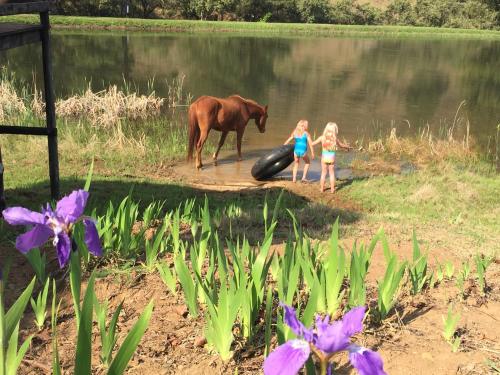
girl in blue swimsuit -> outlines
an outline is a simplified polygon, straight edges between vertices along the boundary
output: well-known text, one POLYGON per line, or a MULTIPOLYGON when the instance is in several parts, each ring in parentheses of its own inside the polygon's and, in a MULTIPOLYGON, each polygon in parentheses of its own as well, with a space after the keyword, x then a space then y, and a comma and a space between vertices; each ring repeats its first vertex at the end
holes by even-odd
POLYGON ((306 181, 307 174, 310 164, 310 160, 307 154, 308 146, 311 154, 311 159, 314 159, 314 151, 312 145, 312 141, 310 135, 307 130, 308 128, 308 120, 300 120, 297 125, 295 129, 289 138, 285 141, 285 145, 289 143, 293 140, 295 141, 294 148, 294 155, 293 178, 293 182, 296 182, 296 178, 299 165, 301 157, 305 163, 302 179, 302 181, 306 181))
POLYGON ((322 171, 320 181, 320 191, 323 192, 324 188, 327 170, 330 178, 330 183, 331 193, 335 193, 335 173, 334 175, 335 157, 337 146, 348 150, 350 147, 339 140, 337 136, 338 134, 338 128, 337 123, 329 122, 326 126, 322 135, 312 143, 313 146, 319 143, 322 143, 322 160, 321 158, 322 171))

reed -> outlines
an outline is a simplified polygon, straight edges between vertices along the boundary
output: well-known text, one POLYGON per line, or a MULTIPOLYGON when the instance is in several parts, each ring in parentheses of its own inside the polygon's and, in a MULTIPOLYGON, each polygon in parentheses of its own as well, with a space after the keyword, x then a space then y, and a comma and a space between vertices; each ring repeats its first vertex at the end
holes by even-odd
MULTIPOLYGON (((124 121, 148 120, 158 118, 162 115, 164 110, 181 106, 187 106, 190 102, 193 96, 184 93, 184 75, 168 83, 168 98, 159 97, 154 90, 154 82, 148 83, 148 94, 146 95, 131 91, 132 84, 124 82, 124 89, 120 90, 116 85, 111 85, 105 90, 94 92, 89 84, 85 91, 78 93, 67 98, 57 98, 56 103, 56 116, 61 120, 82 121, 94 127, 109 128, 120 124, 124 121)), ((4 68, 0 73, 0 121, 21 120, 28 116, 38 120, 44 117, 45 105, 41 93, 35 85, 19 81, 4 68)))

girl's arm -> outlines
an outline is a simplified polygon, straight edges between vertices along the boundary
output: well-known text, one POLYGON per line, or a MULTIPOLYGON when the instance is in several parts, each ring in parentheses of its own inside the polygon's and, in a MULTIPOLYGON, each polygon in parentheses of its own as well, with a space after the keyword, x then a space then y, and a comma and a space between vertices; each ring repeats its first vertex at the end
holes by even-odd
POLYGON ((309 146, 311 155, 311 159, 313 159, 315 158, 314 153, 314 147, 313 147, 314 145, 312 141, 311 137, 309 133, 307 133, 307 139, 309 146))
POLYGON ((349 145, 345 144, 342 142, 337 138, 337 145, 342 148, 348 150, 352 148, 349 145))
POLYGON ((286 145, 291 142, 294 138, 293 133, 292 133, 290 137, 285 141, 284 145, 286 145))
POLYGON ((321 141, 322 143, 323 137, 324 136, 322 136, 318 137, 313 143, 312 141, 312 146, 314 146, 320 143, 321 141))

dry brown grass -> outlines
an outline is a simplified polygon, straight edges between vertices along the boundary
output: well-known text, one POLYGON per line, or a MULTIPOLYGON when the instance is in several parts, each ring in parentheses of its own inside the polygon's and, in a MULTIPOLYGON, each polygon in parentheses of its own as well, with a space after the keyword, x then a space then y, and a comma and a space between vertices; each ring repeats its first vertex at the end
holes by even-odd
POLYGON ((7 80, 0 80, 0 122, 5 122, 17 117, 25 116, 28 110, 26 105, 21 96, 19 95, 11 82, 7 80))
MULTIPOLYGON (((153 90, 149 95, 140 95, 134 92, 129 93, 118 89, 115 84, 104 90, 94 93, 90 87, 84 92, 64 99, 57 99, 56 104, 56 115, 61 119, 84 121, 95 127, 111 127, 117 125, 123 120, 146 120, 160 116, 163 106, 172 107, 188 105, 192 96, 183 94, 183 88, 184 76, 174 79, 170 85, 168 98, 158 97, 153 90)), ((16 121, 30 116, 34 118, 43 118, 45 114, 45 105, 41 92, 34 85, 30 90, 24 84, 21 90, 13 77, 2 75, 0 79, 0 122, 16 121)))
POLYGON ((432 162, 451 160, 467 162, 473 161, 477 161, 478 154, 473 150, 474 142, 470 135, 470 124, 467 116, 460 116, 461 108, 466 104, 464 100, 458 107, 452 124, 447 128, 440 132, 441 136, 436 136, 428 125, 420 131, 418 136, 401 138, 397 136, 396 128, 392 128, 390 134, 386 137, 368 143, 367 149, 370 154, 380 156, 386 154, 390 155, 392 159, 400 160, 403 158, 409 159, 418 166, 424 166, 432 162), (458 129, 462 130, 464 135, 461 137, 457 136, 458 129))
POLYGON ((89 88, 81 95, 76 95, 66 99, 61 99, 56 102, 56 112, 59 117, 67 119, 84 119, 94 126, 108 127, 119 123, 121 119, 142 120, 157 116, 160 114, 164 99, 156 96, 154 92, 147 96, 134 93, 126 94, 115 86, 110 86, 108 89, 95 93, 89 88))
POLYGON ((462 139, 457 139, 454 134, 455 127, 450 127, 446 132, 445 137, 438 137, 433 134, 428 127, 421 131, 418 137, 398 137, 394 127, 387 138, 369 142, 367 148, 368 152, 374 156, 390 155, 394 159, 400 160, 406 158, 410 160, 418 166, 423 166, 436 161, 452 160, 469 161, 475 160, 477 156, 473 149, 473 141, 469 134, 469 124, 467 121, 466 126, 466 133, 462 139))

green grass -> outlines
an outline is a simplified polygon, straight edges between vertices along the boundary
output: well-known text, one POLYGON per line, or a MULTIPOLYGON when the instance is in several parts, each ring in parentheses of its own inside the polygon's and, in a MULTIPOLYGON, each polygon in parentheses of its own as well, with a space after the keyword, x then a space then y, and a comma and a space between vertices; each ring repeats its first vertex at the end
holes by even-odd
POLYGON ((344 190, 351 199, 361 204, 368 212, 366 219, 376 225, 388 225, 418 229, 419 236, 448 246, 452 244, 466 255, 471 251, 470 245, 487 252, 500 251, 500 237, 498 231, 500 224, 500 202, 498 195, 500 188, 500 177, 494 172, 489 173, 475 171, 470 168, 452 164, 451 162, 444 162, 435 167, 431 167, 406 176, 398 175, 377 177, 355 182, 344 190), (465 238, 461 244, 459 238, 465 238))
MULTIPOLYGON (((500 39, 500 31, 422 27, 402 26, 339 25, 311 24, 275 23, 251 22, 209 21, 175 20, 160 20, 125 18, 90 17, 62 16, 53 15, 50 20, 54 28, 109 29, 114 30, 118 29, 152 31, 189 32, 236 32, 274 34, 319 35, 332 36, 336 35, 406 37, 431 37, 474 38, 500 39)), ((34 23, 39 22, 38 17, 30 15, 20 15, 16 16, 2 17, 3 21, 8 21, 34 23)))

